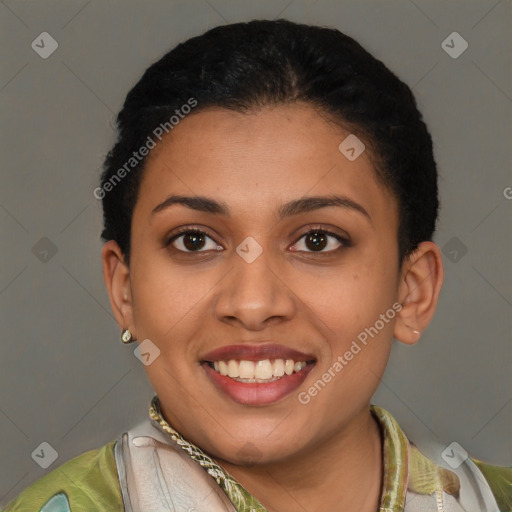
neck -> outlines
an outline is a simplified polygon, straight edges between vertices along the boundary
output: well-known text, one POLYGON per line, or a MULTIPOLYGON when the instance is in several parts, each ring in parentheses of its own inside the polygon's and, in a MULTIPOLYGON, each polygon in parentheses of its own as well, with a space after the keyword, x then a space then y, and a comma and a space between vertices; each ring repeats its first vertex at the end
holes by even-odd
POLYGON ((310 512, 318 512, 328 510, 356 510, 360 512, 374 512, 379 509, 382 489, 383 472, 381 432, 377 423, 371 414, 369 408, 365 408, 345 429, 298 456, 281 462, 251 466, 239 466, 222 460, 217 462, 249 492, 265 506, 268 512, 281 512, 285 510, 306 510, 310 512))

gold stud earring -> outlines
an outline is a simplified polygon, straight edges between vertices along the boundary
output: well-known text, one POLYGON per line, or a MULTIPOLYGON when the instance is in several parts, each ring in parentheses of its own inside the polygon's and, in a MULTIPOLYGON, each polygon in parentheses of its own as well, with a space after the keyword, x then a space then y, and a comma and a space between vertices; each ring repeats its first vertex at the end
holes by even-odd
POLYGON ((128 344, 134 341, 136 341, 135 340, 132 335, 132 334, 129 329, 124 329, 121 336, 122 343, 128 344))

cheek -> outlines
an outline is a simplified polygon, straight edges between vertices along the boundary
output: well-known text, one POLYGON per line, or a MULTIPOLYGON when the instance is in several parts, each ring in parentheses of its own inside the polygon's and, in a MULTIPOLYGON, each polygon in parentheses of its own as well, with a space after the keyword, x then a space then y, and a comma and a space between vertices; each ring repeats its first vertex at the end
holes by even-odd
POLYGON ((159 255, 141 253, 138 258, 134 257, 133 261, 134 265, 131 274, 134 316, 137 332, 146 337, 154 340, 159 345, 168 345, 169 340, 174 339, 183 328, 185 324, 190 325, 194 318, 197 326, 199 322, 197 318, 203 301, 212 287, 207 273, 199 273, 191 268, 179 270, 159 255))
POLYGON ((353 332, 353 329, 362 329, 374 323, 393 303, 397 286, 397 276, 381 266, 372 264, 352 270, 347 269, 333 274, 321 285, 317 282, 315 287, 310 286, 309 300, 320 314, 327 324, 335 332, 353 332))
POLYGON ((361 265, 356 269, 346 269, 342 272, 334 273, 328 281, 309 295, 310 307, 314 312, 329 329, 327 339, 330 354, 325 353, 326 359, 323 370, 331 366, 340 356, 342 360, 344 378, 351 378, 345 382, 358 385, 363 381, 372 386, 368 379, 369 373, 380 375, 385 367, 391 345, 396 312, 392 307, 396 299, 397 273, 386 269, 382 262, 376 262, 371 264, 361 265))

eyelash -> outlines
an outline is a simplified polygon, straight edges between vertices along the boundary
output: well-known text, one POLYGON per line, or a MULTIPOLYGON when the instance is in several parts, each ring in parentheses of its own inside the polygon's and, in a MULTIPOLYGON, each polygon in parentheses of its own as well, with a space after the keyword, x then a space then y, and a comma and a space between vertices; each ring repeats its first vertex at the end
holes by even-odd
MULTIPOLYGON (((351 244, 348 239, 321 226, 316 226, 303 233, 292 246, 294 246, 302 239, 311 234, 321 233, 332 237, 342 244, 342 246, 332 250, 326 251, 298 251, 296 252, 310 254, 330 255, 337 252, 341 249, 349 247, 351 244)), ((217 243, 208 233, 200 229, 184 226, 186 227, 181 228, 168 239, 166 241, 164 245, 167 247, 180 237, 187 234, 196 234, 203 235, 217 243)), ((178 252, 186 254, 198 254, 208 252, 203 250, 195 251, 185 251, 175 248, 178 252)))

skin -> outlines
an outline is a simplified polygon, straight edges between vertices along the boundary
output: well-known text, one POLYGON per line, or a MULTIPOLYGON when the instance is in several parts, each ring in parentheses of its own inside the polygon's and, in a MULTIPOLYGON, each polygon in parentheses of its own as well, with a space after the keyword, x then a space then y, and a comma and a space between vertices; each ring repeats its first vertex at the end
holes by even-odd
POLYGON ((132 221, 130 267, 115 241, 106 242, 102 252, 104 275, 116 321, 121 329, 128 328, 139 342, 149 338, 162 352, 145 370, 161 401, 164 418, 183 435, 211 455, 270 511, 299 510, 342 510, 375 511, 379 506, 382 481, 382 444, 378 426, 369 411, 370 401, 386 368, 393 337, 406 344, 416 343, 433 316, 444 277, 439 247, 426 241, 398 268, 398 206, 390 191, 377 180, 368 149, 354 161, 349 161, 337 148, 349 133, 330 123, 307 103, 265 108, 246 114, 212 108, 186 117, 149 155, 132 221), (201 356, 222 345, 269 340, 315 355, 316 365, 297 391, 270 405, 250 406, 236 403, 213 386, 200 364, 201 356), (305 406, 298 401, 297 393, 305 391, 345 353, 361 331, 372 325, 395 303, 404 308, 305 406), (308 196, 334 195, 346 196, 364 207, 371 219, 352 209, 331 206, 280 219, 276 211, 283 203, 308 196), (172 194, 209 197, 229 206, 230 216, 198 211, 176 204, 154 214, 152 210, 172 194), (208 237, 199 252, 186 252, 183 236, 166 247, 170 235, 183 225, 204 229, 208 237), (325 234, 328 245, 318 250, 303 235, 319 225, 351 240, 348 246, 325 234), (264 252, 250 264, 239 256, 235 248, 249 235, 260 244, 264 252))

